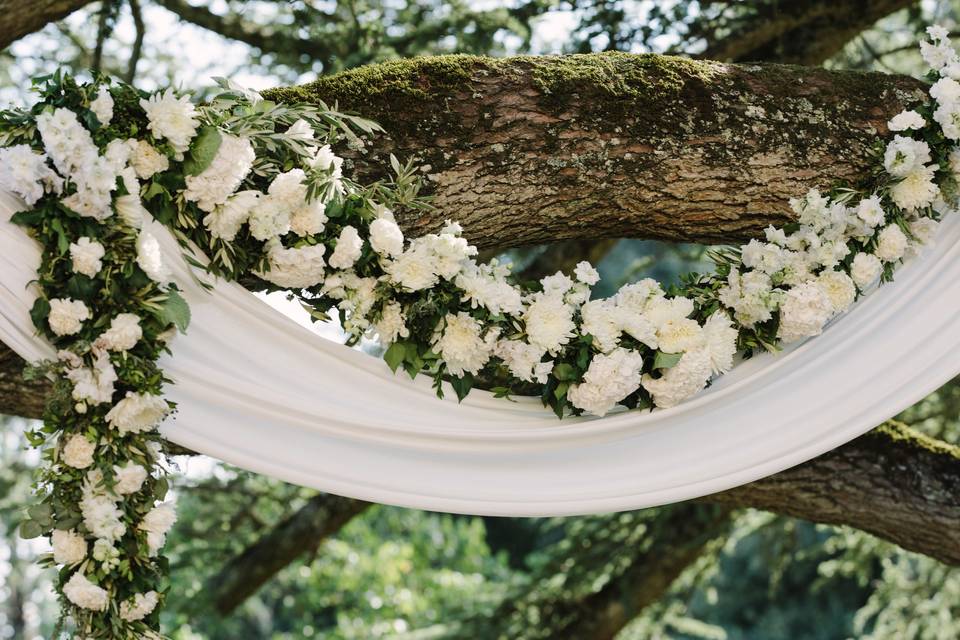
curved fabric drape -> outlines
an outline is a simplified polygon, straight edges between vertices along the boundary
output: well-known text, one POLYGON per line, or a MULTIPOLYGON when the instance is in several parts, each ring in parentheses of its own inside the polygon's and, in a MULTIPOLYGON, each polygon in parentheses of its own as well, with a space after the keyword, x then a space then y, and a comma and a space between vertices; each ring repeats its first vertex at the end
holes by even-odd
MULTIPOLYGON (((743 363, 695 399, 673 409, 651 412, 623 412, 600 419, 572 418, 559 421, 535 399, 502 400, 476 390, 462 403, 437 399, 427 380, 392 374, 382 361, 311 333, 236 284, 218 281, 211 295, 194 282, 171 234, 153 222, 194 316, 189 331, 173 340, 173 354, 160 363, 176 384, 169 388, 169 397, 179 404, 179 413, 161 426, 166 438, 249 470, 329 492, 377 502, 442 511, 515 516, 567 515, 633 509, 697 497, 758 479, 816 456, 858 436, 923 397, 960 372, 960 215, 949 215, 926 253, 898 271, 896 282, 879 289, 825 329, 825 334, 775 356, 766 354, 743 363)), ((0 340, 30 361, 53 356, 52 348, 34 334, 28 313, 36 294, 28 286, 39 262, 39 247, 7 219, 19 203, 6 193, 0 196, 0 340)))

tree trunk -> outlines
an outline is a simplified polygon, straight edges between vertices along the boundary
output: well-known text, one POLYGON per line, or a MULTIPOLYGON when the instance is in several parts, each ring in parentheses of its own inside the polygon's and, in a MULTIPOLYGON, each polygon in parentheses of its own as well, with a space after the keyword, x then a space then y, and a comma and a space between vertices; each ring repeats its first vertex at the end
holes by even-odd
POLYGON ((92 2, 92 0, 0 0, 0 49, 4 49, 17 39, 41 29, 47 24, 61 19, 73 12, 92 2))

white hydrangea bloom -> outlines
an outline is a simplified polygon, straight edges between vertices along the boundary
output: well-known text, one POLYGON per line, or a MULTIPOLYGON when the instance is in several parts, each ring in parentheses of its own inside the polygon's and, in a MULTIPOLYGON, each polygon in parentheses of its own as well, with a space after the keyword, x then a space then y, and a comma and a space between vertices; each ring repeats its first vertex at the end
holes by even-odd
POLYGON ((501 359, 515 377, 528 382, 546 383, 549 375, 554 365, 552 361, 542 362, 545 351, 540 347, 521 340, 499 339, 495 347, 494 354, 501 359))
POLYGON ((241 228, 248 220, 252 211, 257 205, 262 195, 259 191, 252 190, 245 190, 232 195, 221 205, 217 207, 203 218, 203 223, 213 237, 218 238, 226 242, 232 242, 241 228))
POLYGON ((722 311, 715 311, 706 321, 703 326, 704 346, 705 351, 710 361, 712 373, 721 374, 730 370, 733 366, 734 357, 737 351, 738 330, 734 326, 730 316, 722 311))
POLYGON ((493 352, 499 332, 495 329, 485 332, 479 322, 467 313, 462 311, 455 314, 447 314, 443 323, 443 327, 436 332, 433 339, 434 346, 445 362, 450 373, 455 376, 461 376, 465 373, 476 374, 484 367, 493 352))
POLYGON ((834 309, 830 299, 821 287, 815 282, 808 282, 792 288, 786 292, 783 302, 780 306, 780 324, 777 336, 786 344, 803 338, 819 335, 827 321, 833 314, 834 309))
POLYGON ((150 557, 156 556, 165 543, 166 535, 176 521, 176 513, 172 505, 168 503, 161 503, 145 515, 138 529, 146 533, 150 557))
POLYGON ((132 461, 128 461, 122 466, 114 465, 114 477, 115 483, 114 490, 121 495, 127 495, 135 493, 139 491, 148 476, 147 470, 142 466, 132 461))
POLYGON ((149 231, 141 230, 136 243, 137 253, 136 262, 151 280, 164 285, 169 281, 171 274, 169 267, 165 264, 159 242, 149 231))
POLYGON ((67 298, 63 299, 58 298, 49 300, 50 310, 47 321, 52 331, 59 336, 74 335, 82 329, 82 323, 90 318, 90 311, 83 302, 67 298))
POLYGON ((333 252, 329 260, 330 266, 337 269, 350 269, 362 254, 363 240, 356 229, 352 226, 348 225, 342 229, 333 252))
POLYGON ((123 434, 130 433, 140 433, 152 430, 169 412, 169 404, 160 396, 128 391, 125 397, 116 404, 106 415, 106 419, 110 426, 123 434))
POLYGON ((80 237, 76 243, 70 243, 69 248, 73 271, 92 278, 96 276, 102 268, 102 259, 105 254, 105 249, 102 244, 87 237, 80 237))
POLYGON ((144 110, 148 119, 148 128, 156 139, 166 139, 177 153, 182 154, 188 150, 191 141, 195 136, 199 124, 198 113, 188 96, 177 97, 173 89, 169 88, 164 92, 152 95, 149 99, 141 99, 140 105, 144 110))
POLYGON ((140 319, 137 315, 130 313, 121 313, 112 319, 109 327, 97 340, 98 345, 112 351, 127 351, 135 346, 142 338, 142 329, 140 325, 140 319))
POLYGON ((186 187, 182 194, 186 200, 196 202, 198 207, 205 212, 212 212, 216 207, 225 203, 228 197, 237 190, 252 168, 256 155, 250 139, 221 133, 221 143, 210 165, 198 175, 185 177, 186 187))
POLYGON ((91 442, 83 434, 73 434, 66 442, 61 453, 61 460, 68 466, 78 469, 84 469, 92 465, 94 461, 94 454, 96 450, 96 442, 91 442))
POLYGON ((619 347, 608 354, 595 355, 584 375, 582 382, 571 386, 566 395, 573 406, 589 414, 602 417, 621 401, 639 388, 641 384, 641 369, 644 361, 638 352, 619 347))
POLYGON ((106 611, 109 605, 109 593, 104 589, 96 585, 85 576, 82 571, 77 571, 70 578, 63 587, 63 592, 69 601, 80 608, 95 611, 106 611))
POLYGON ((107 87, 103 86, 99 91, 96 98, 90 103, 89 107, 97 118, 101 126, 108 126, 113 117, 114 101, 107 87))
POLYGON ((282 288, 302 289, 318 285, 324 281, 326 272, 326 265, 324 258, 326 247, 321 244, 287 249, 283 246, 278 239, 273 239, 268 244, 268 255, 270 270, 256 275, 282 288))
POLYGON ((934 181, 935 172, 939 166, 931 165, 918 168, 907 175, 901 180, 893 184, 890 191, 890 195, 895 204, 901 208, 912 211, 925 207, 933 203, 940 192, 934 181))
POLYGON ((381 317, 375 324, 375 330, 379 338, 380 343, 386 346, 391 344, 396 341, 398 337, 409 337, 409 331, 406 325, 406 319, 402 309, 401 305, 395 302, 390 302, 385 304, 381 312, 381 317))
POLYGON ((391 219, 381 217, 373 221, 370 225, 369 232, 369 241, 374 251, 381 255, 392 257, 400 255, 403 251, 404 237, 402 232, 398 225, 391 219))
POLYGON ((20 196, 28 205, 32 206, 47 192, 60 193, 62 186, 62 180, 47 164, 47 155, 36 152, 27 145, 22 144, 6 147, 0 147, 0 188, 20 196))
POLYGON ((901 259, 904 255, 907 249, 908 239, 899 226, 895 224, 891 224, 881 230, 877 238, 877 247, 875 251, 875 255, 884 262, 893 262, 901 259))
POLYGON ((156 591, 149 591, 149 592, 136 594, 129 600, 125 601, 120 604, 120 618, 129 622, 139 621, 151 614, 155 609, 159 602, 159 597, 156 591))
POLYGON ((599 272, 587 261, 580 261, 575 268, 574 273, 577 280, 587 285, 591 286, 597 283, 600 278, 599 272))
POLYGON ((71 566, 79 563, 86 559, 88 548, 87 543, 83 536, 72 530, 68 531, 59 529, 54 529, 51 538, 51 542, 53 550, 54 560, 57 564, 71 566))
POLYGON ((856 289, 854 281, 845 272, 837 270, 826 270, 818 276, 816 281, 819 287, 824 291, 831 303, 834 313, 841 313, 847 310, 853 303, 856 297, 856 289))
POLYGON ((914 129, 921 129, 925 126, 925 122, 922 116, 917 112, 913 110, 904 110, 892 118, 888 123, 889 130, 896 132, 914 129))
POLYGON ((574 310, 570 305, 566 304, 561 296, 540 294, 534 296, 523 316, 529 342, 552 354, 556 352, 574 336, 576 328, 573 317, 574 310))
POLYGON ((686 352, 674 366, 666 370, 658 379, 649 374, 642 375, 642 385, 651 395, 656 406, 660 408, 669 408, 677 405, 699 392, 704 388, 712 373, 713 365, 710 355, 704 347, 696 350, 686 352))

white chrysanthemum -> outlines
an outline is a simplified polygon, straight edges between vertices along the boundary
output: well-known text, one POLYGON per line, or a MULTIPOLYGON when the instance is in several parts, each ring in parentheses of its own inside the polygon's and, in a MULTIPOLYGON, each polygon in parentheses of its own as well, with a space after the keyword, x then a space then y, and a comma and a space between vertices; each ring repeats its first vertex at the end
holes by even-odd
POLYGON ((645 374, 642 378, 642 385, 651 395, 656 406, 660 408, 668 408, 678 405, 702 390, 711 376, 713 364, 706 348, 701 348, 685 353, 676 365, 666 370, 660 377, 655 379, 649 374, 645 374))
POLYGON ((90 319, 90 312, 86 305, 81 301, 57 298, 49 301, 50 307, 48 318, 48 323, 52 331, 59 336, 72 335, 77 333, 81 330, 83 321, 90 319))
POLYGON ((379 339, 380 343, 387 346, 396 341, 398 337, 409 337, 409 331, 406 325, 406 319, 403 313, 401 305, 395 302, 391 302, 384 305, 382 310, 380 319, 376 322, 374 327, 379 339))
POLYGON ((890 131, 898 132, 913 129, 921 129, 925 126, 925 122, 922 116, 917 112, 913 110, 904 110, 892 118, 888 123, 888 127, 890 131))
POLYGON ((136 262, 149 278, 160 284, 164 284, 168 282, 172 273, 164 261, 159 242, 150 232, 143 230, 139 234, 136 244, 137 252, 136 262))
POLYGON ((285 206, 273 196, 259 197, 257 202, 249 211, 249 227, 252 236, 258 240, 265 241, 284 235, 290 230, 290 216, 291 210, 285 206))
POLYGON ((95 611, 106 611, 109 604, 109 592, 91 582, 81 571, 76 571, 66 583, 63 588, 63 592, 69 601, 80 608, 95 611))
POLYGON ((444 360, 450 373, 455 376, 461 376, 465 373, 476 374, 484 367, 493 352, 499 332, 495 329, 484 333, 481 324, 466 312, 459 312, 455 314, 447 314, 442 328, 435 333, 433 341, 435 349, 444 360))
POLYGON ((0 147, 0 189, 14 193, 22 198, 28 205, 32 206, 44 195, 45 191, 59 193, 62 186, 62 180, 46 163, 48 157, 44 154, 36 152, 27 145, 22 144, 6 147, 0 147))
POLYGON ((105 249, 102 244, 87 237, 80 237, 76 243, 69 244, 69 248, 72 264, 72 271, 82 274, 92 278, 98 274, 102 267, 102 259, 105 254, 105 249))
POLYGON ((96 443, 89 441, 83 434, 73 434, 66 442, 61 453, 61 460, 68 466, 78 469, 84 469, 93 464, 94 460, 93 456, 96 450, 96 443))
POLYGON ((89 108, 95 115, 101 126, 107 126, 113 118, 114 101, 107 87, 103 86, 99 91, 96 98, 90 103, 89 108))
POLYGON ((567 394, 567 398, 573 406, 589 414, 602 417, 621 401, 639 388, 641 384, 641 369, 644 361, 638 352, 622 348, 618 348, 607 354, 601 354, 594 356, 580 383, 571 386, 567 394))
POLYGON ((256 275, 280 287, 299 289, 315 286, 325 281, 326 265, 324 258, 326 247, 321 244, 288 249, 282 246, 279 240, 275 239, 268 242, 268 255, 270 270, 256 275))
POLYGON ((931 161, 929 145, 925 141, 917 140, 908 137, 897 135, 889 142, 884 155, 884 165, 889 174, 895 177, 904 177, 922 167, 931 161))
POLYGON ((780 308, 780 324, 777 336, 786 344, 803 338, 819 335, 827 321, 833 314, 834 309, 830 299, 821 287, 815 282, 808 282, 792 288, 786 294, 780 308))
POLYGON ((127 461, 123 466, 114 465, 114 478, 115 482, 114 491, 121 495, 126 495, 138 492, 148 476, 147 470, 142 466, 131 461, 127 461))
POLYGON ((908 239, 899 226, 895 224, 891 224, 880 231, 877 240, 877 247, 875 251, 875 255, 884 262, 893 262, 902 258, 907 250, 908 239))
POLYGON ((704 340, 703 330, 695 320, 687 318, 671 318, 660 324, 657 330, 659 349, 666 353, 681 353, 703 346, 704 340))
POLYGON ((150 178, 157 173, 168 170, 169 166, 169 159, 154 148, 150 143, 145 140, 129 140, 131 151, 129 162, 138 177, 145 180, 150 178))
POLYGON ((51 542, 53 550, 54 560, 57 564, 71 566, 81 562, 87 557, 88 546, 86 541, 83 536, 72 530, 68 531, 58 529, 54 529, 51 538, 51 542))
POLYGON ((363 241, 358 232, 353 226, 347 226, 342 229, 333 252, 329 260, 331 267, 338 269, 350 269, 362 253, 363 241))
POLYGON ((127 351, 135 346, 139 342, 143 335, 139 317, 131 313, 122 313, 112 319, 109 327, 98 339, 98 344, 111 351, 127 351))
POLYGON ((139 433, 151 430, 169 413, 169 404, 160 396, 128 391, 124 399, 120 400, 106 415, 106 419, 109 424, 123 434, 130 433, 139 433))
POLYGON ((733 366, 733 362, 737 349, 738 330, 733 324, 728 314, 722 311, 717 311, 712 314, 703 325, 704 347, 710 361, 712 373, 719 374, 729 371, 733 366))
POLYGON ((417 291, 429 288, 436 284, 438 280, 436 267, 437 259, 428 246, 422 243, 414 242, 401 254, 385 266, 385 270, 393 282, 410 291, 417 291))
POLYGON ((197 176, 185 176, 186 188, 182 193, 186 200, 196 202, 198 207, 205 212, 212 212, 218 206, 224 204, 229 196, 235 192, 252 168, 256 155, 249 139, 222 133, 220 146, 210 165, 197 176))
POLYGON ((854 281, 846 273, 836 270, 826 270, 819 275, 816 282, 826 294, 830 301, 833 308, 834 313, 840 313, 846 311, 853 303, 856 297, 856 289, 854 281))
POLYGON ((618 346, 623 331, 622 322, 623 313, 614 300, 608 298, 589 301, 581 307, 581 328, 583 333, 591 336, 595 347, 604 353, 610 352, 618 346))
POLYGON ((527 308, 523 316, 529 342, 550 353, 555 353, 575 335, 575 324, 573 318, 573 308, 569 305, 558 295, 537 295, 527 308))
POLYGON ((860 252, 856 255, 851 265, 851 276, 856 285, 862 290, 870 285, 877 280, 882 272, 882 264, 879 258, 872 254, 860 252))
POLYGON ((369 239, 372 247, 378 254, 393 257, 401 254, 403 250, 404 237, 402 232, 398 225, 392 220, 385 218, 378 218, 370 224, 369 233, 370 231, 369 239))
POLYGON ((538 346, 529 344, 521 340, 500 339, 497 343, 494 351, 495 355, 502 359, 513 375, 522 381, 545 383, 553 367, 553 361, 541 362, 545 351, 538 346))
POLYGON ((910 173, 906 177, 892 185, 890 195, 895 204, 903 209, 910 211, 929 206, 936 198, 940 191, 933 180, 938 165, 931 165, 922 167, 910 173))
POLYGON ((150 557, 156 556, 165 543, 166 535, 176 521, 176 513, 172 505, 168 503, 162 503, 146 514, 137 529, 146 533, 150 557))
POLYGON ((122 602, 120 606, 120 618, 129 622, 139 621, 151 614, 155 609, 159 601, 159 597, 156 591, 149 591, 149 592, 136 594, 129 600, 122 602))
POLYGON ((190 142, 195 136, 199 122, 197 118, 198 114, 194 106, 190 101, 188 96, 177 97, 172 89, 168 88, 165 92, 156 94, 147 99, 141 99, 140 105, 144 110, 148 119, 148 128, 155 138, 167 140, 176 152, 183 154, 189 149, 190 142))
POLYGON ((142 228, 144 221, 150 219, 151 216, 142 203, 139 197, 134 194, 129 194, 120 196, 115 199, 115 206, 117 213, 120 218, 127 226, 138 230, 142 228))
POLYGON ((461 273, 456 276, 455 283, 463 292, 464 299, 470 301, 472 308, 484 307, 496 314, 520 314, 523 310, 523 299, 521 291, 505 280, 508 270, 494 260, 487 264, 481 265, 471 262, 466 265, 461 273))
POLYGON ((203 218, 203 223, 213 237, 229 242, 233 241, 244 223, 249 219, 251 212, 257 205, 262 195, 259 191, 252 190, 246 190, 234 194, 227 199, 225 203, 217 207, 203 218))
POLYGON ((587 285, 591 286, 597 283, 600 278, 599 272, 587 261, 580 261, 575 268, 574 273, 577 280, 587 285))
POLYGON ((292 212, 290 220, 290 227, 293 232, 302 237, 312 236, 322 232, 328 219, 325 213, 325 204, 318 200, 303 204, 292 212))
POLYGON ((885 219, 885 213, 882 207, 879 196, 875 194, 861 200, 858 205, 856 210, 858 218, 871 228, 874 228, 883 223, 885 219))

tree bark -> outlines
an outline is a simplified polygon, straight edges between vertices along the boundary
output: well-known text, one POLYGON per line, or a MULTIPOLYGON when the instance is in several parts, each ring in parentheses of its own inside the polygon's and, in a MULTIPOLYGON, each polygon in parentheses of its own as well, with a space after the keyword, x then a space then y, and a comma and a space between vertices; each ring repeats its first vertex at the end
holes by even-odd
POLYGON ((61 19, 73 12, 92 2, 92 0, 33 0, 28 2, 23 0, 0 0, 0 49, 4 49, 17 39, 41 29, 47 24, 61 19))
POLYGON ((814 187, 827 188, 838 181, 860 182, 869 177, 877 135, 887 135, 886 121, 905 107, 924 99, 923 84, 910 78, 871 73, 841 72, 776 65, 736 65, 652 55, 610 54, 495 59, 467 56, 441 56, 383 63, 324 77, 311 84, 266 92, 270 98, 291 101, 324 101, 378 120, 390 134, 369 142, 362 150, 346 150, 358 178, 382 176, 389 152, 419 161, 437 211, 398 216, 407 233, 415 235, 438 228, 446 217, 461 221, 468 237, 482 248, 498 248, 582 238, 633 237, 720 243, 756 236, 766 225, 788 221, 788 200, 814 187))

